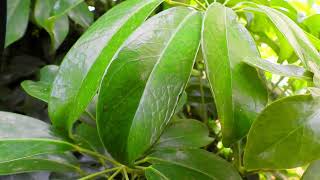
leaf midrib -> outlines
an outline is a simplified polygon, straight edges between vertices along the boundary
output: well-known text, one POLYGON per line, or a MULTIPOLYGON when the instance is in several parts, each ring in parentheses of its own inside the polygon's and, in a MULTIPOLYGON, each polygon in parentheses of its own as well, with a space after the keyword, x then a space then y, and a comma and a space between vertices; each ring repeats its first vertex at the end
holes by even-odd
MULTIPOLYGON (((309 122, 309 120, 305 120, 307 121, 304 121, 299 125, 295 128, 291 130, 284 136, 280 138, 278 138, 278 140, 274 142, 270 145, 265 148, 261 151, 260 151, 259 155, 265 152, 266 152, 270 149, 279 144, 295 133, 297 133, 295 132, 302 128, 304 130, 309 122)), ((313 114, 317 114, 317 112, 313 113, 306 118, 307 119, 309 119, 309 117, 315 115, 313 114)), ((301 145, 300 147, 300 152, 301 150, 301 145)))
MULTIPOLYGON (((6 138, 4 139, 0 139, 0 143, 3 142, 5 143, 7 141, 19 141, 26 142, 31 141, 46 142, 50 142, 55 144, 55 143, 57 144, 70 146, 71 149, 76 147, 73 146, 75 145, 70 144, 70 143, 58 140, 47 139, 43 138, 18 138, 20 139, 12 138, 6 138)), ((57 151, 45 151, 47 152, 33 154, 28 156, 26 156, 19 158, 12 159, 10 160, 0 161, 0 163, 5 163, 14 161, 22 159, 31 157, 37 155, 48 154, 53 153, 57 153, 57 151)), ((65 152, 64 150, 63 152, 65 152)))
MULTIPOLYGON (((140 10, 151 4, 157 2, 155 1, 149 1, 145 3, 144 4, 144 5, 139 8, 138 8, 133 12, 129 15, 127 16, 128 18, 124 20, 123 21, 118 27, 110 38, 108 42, 108 43, 113 40, 113 36, 114 38, 126 23, 127 24, 130 19, 138 13, 140 12, 140 10)), ((80 85, 78 89, 77 87, 76 93, 74 97, 71 101, 72 104, 75 104, 76 98, 77 100, 80 93, 80 91, 83 87, 83 81, 84 83, 88 76, 88 75, 90 72, 90 70, 88 70, 82 79, 80 83, 80 85)), ((112 62, 113 62, 115 55, 117 55, 117 53, 121 48, 125 42, 125 41, 119 46, 118 50, 113 53, 113 56, 110 61, 108 66, 106 67, 106 71, 112 62)), ((100 55, 98 55, 94 62, 91 66, 91 67, 94 66, 95 62, 100 58, 100 55)), ((110 46, 106 45, 105 47, 101 49, 100 53, 104 51, 104 50, 110 46)), ((68 119, 72 119, 70 115, 68 119)), ((140 5, 139 3, 137 6, 140 5)), ((74 109, 73 107, 72 109, 74 109)), ((74 110, 73 112, 75 112, 74 110)), ((69 122, 68 124, 70 124, 69 122)), ((71 128, 70 126, 69 128, 71 128)))
MULTIPOLYGON (((51 159, 48 158, 48 159, 37 157, 35 157, 42 154, 36 154, 38 155, 33 155, 29 157, 20 158, 15 160, 4 162, 0 162, 0 166, 2 164, 10 163, 15 161, 24 160, 39 160, 49 162, 57 163, 57 164, 65 166, 73 169, 77 171, 81 170, 80 167, 77 166, 72 164, 73 163, 68 163, 64 161, 62 161, 51 159)), ((32 170, 30 171, 22 171, 25 172, 33 172, 32 170)), ((46 152, 45 154, 47 154, 46 152)), ((0 174, 1 176, 1 172, 0 174)))
POLYGON ((156 173, 156 174, 161 176, 162 177, 166 180, 171 180, 161 172, 159 171, 155 168, 151 166, 150 165, 149 169, 156 173))
MULTIPOLYGON (((224 20, 225 32, 226 42, 227 54, 227 58, 228 62, 227 62, 229 66, 228 65, 228 69, 230 76, 230 81, 229 81, 231 89, 232 89, 232 74, 230 60, 229 44, 228 37, 227 20, 227 9, 228 8, 224 7, 224 20)), ((234 125, 234 110, 233 93, 231 93, 232 107, 232 119, 234 125)), ((204 27, 206 22, 205 21, 208 17, 208 12, 209 12, 208 10, 205 14, 203 26, 202 28, 204 32, 204 27)), ((219 7, 219 4, 212 3, 208 8, 209 10, 212 6, 216 6, 219 7)), ((210 88, 213 92, 214 90, 214 88, 213 88, 211 83, 209 83, 210 88)), ((208 67, 207 70, 208 73, 210 71, 208 67)), ((216 96, 214 92, 213 95, 214 97, 216 96)), ((203 36, 202 38, 202 42, 204 40, 203 36)), ((207 58, 204 57, 206 60, 208 62, 207 58)), ((204 44, 204 42, 201 43, 204 44)), ((215 99, 216 102, 216 98, 213 99, 215 99)))
POLYGON ((135 114, 133 118, 133 120, 130 127, 127 139, 127 145, 129 141, 128 140, 132 131, 133 126, 132 125, 136 119, 138 111, 140 108, 146 93, 146 89, 149 89, 150 81, 151 83, 150 78, 151 78, 153 73, 162 59, 165 54, 166 54, 167 50, 170 45, 172 41, 176 36, 178 33, 182 28, 185 23, 189 21, 186 21, 198 12, 196 11, 190 11, 190 13, 186 16, 185 17, 177 27, 173 33, 168 41, 168 42, 164 48, 162 52, 159 56, 153 68, 148 77, 147 82, 142 95, 140 99, 139 103, 136 109, 135 114))

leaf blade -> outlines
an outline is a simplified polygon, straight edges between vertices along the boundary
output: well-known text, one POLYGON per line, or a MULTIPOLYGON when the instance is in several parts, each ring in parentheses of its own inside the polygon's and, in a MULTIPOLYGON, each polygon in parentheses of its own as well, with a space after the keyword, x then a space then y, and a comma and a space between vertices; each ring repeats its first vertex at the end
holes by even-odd
POLYGON ((265 88, 259 78, 258 74, 254 68, 250 67, 241 61, 246 57, 259 57, 259 54, 252 38, 247 30, 237 22, 237 16, 233 11, 217 3, 213 3, 208 9, 203 22, 202 43, 202 49, 206 66, 206 70, 209 83, 217 105, 217 109, 222 125, 223 145, 229 146, 236 141, 245 136, 249 129, 252 122, 267 102, 267 93, 265 88))
POLYGON ((45 123, 41 121, 28 117, 12 113, 4 112, 0 112, 0 163, 8 162, 25 158, 36 155, 52 153, 61 153, 75 149, 72 145, 66 142, 55 136, 53 131, 51 131, 49 126, 45 123))
POLYGON ((305 80, 312 80, 312 73, 311 73, 303 68, 298 66, 292 65, 282 65, 270 62, 270 61, 255 57, 251 58, 250 57, 244 59, 244 62, 251 66, 256 67, 265 71, 275 74, 288 77, 292 77, 305 80))
POLYGON ((171 177, 167 179, 179 179, 177 176, 184 177, 180 179, 184 179, 188 179, 188 176, 197 175, 202 175, 198 178, 209 179, 219 179, 223 180, 225 179, 236 180, 240 180, 241 178, 237 171, 233 168, 231 164, 230 164, 224 160, 213 154, 204 150, 198 149, 189 149, 187 150, 168 150, 158 151, 152 154, 147 157, 148 162, 154 164, 150 167, 155 167, 158 171, 165 170, 161 172, 165 174, 165 176, 171 177), (173 173, 172 169, 162 168, 166 166, 166 165, 179 167, 191 172, 181 171, 184 173, 177 174, 173 173), (160 170, 159 164, 163 165, 160 170))
POLYGON ((268 169, 287 169, 304 165, 320 157, 320 153, 318 150, 320 145, 316 140, 319 134, 316 130, 319 126, 319 99, 314 99, 309 95, 297 95, 295 96, 287 97, 274 102, 268 106, 259 116, 252 126, 250 130, 244 156, 244 164, 247 169, 257 169, 261 168, 268 169), (267 129, 272 129, 272 132, 266 132, 267 129), (261 139, 264 139, 263 143, 261 143, 261 139))
POLYGON ((40 81, 36 82, 28 80, 23 81, 21 84, 22 87, 29 95, 41 100, 45 102, 48 102, 51 88, 53 82, 56 75, 58 71, 59 67, 54 65, 50 65, 43 67, 40 71, 40 81))
POLYGON ((53 0, 48 0, 44 1, 40 0, 36 0, 34 13, 35 21, 38 25, 46 30, 50 37, 51 41, 51 51, 55 50, 59 47, 66 37, 69 31, 69 21, 67 16, 63 14, 62 13, 59 17, 55 17, 54 7, 57 2, 53 0))
POLYGON ((207 127, 202 123, 197 120, 187 119, 180 119, 173 122, 165 129, 158 142, 154 145, 153 150, 158 150, 172 148, 184 149, 185 148, 198 148, 203 147, 209 144, 213 141, 213 139, 209 137, 209 131, 207 127))
POLYGON ((1 163, 0 164, 0 175, 4 175, 15 174, 21 173, 42 171, 61 172, 82 172, 76 163, 76 159, 72 156, 69 154, 61 154, 59 155, 39 155, 21 159, 16 161, 12 161, 1 163))
POLYGON ((5 47, 7 47, 14 42, 21 38, 24 34, 26 30, 28 24, 30 8, 30 0, 11 0, 7 2, 7 19, 6 32, 5 43, 5 47))
POLYGON ((308 37, 300 27, 293 21, 288 17, 282 13, 272 8, 265 6, 256 4, 255 7, 246 8, 250 11, 253 10, 253 11, 262 13, 266 15, 283 35, 287 40, 290 44, 294 50, 296 54, 301 60, 306 68, 311 71, 313 72, 314 70, 314 66, 320 67, 320 57, 318 52, 314 46, 313 46, 308 37))
POLYGON ((179 8, 174 8, 163 12, 151 18, 138 29, 129 39, 126 44, 119 53, 117 58, 110 66, 105 76, 99 92, 98 109, 98 118, 97 122, 100 136, 110 153, 117 159, 126 163, 131 163, 152 145, 160 135, 173 113, 178 100, 184 89, 190 74, 199 45, 201 21, 201 15, 195 11, 183 7, 179 8), (181 46, 183 42, 188 42, 188 44, 181 46), (159 29, 165 30, 160 34, 159 29), (143 136, 140 132, 145 132, 143 136), (151 115, 147 112, 153 112, 151 115))
POLYGON ((87 4, 83 2, 84 3, 79 4, 79 5, 72 9, 68 12, 68 16, 75 22, 80 25, 84 28, 88 28, 92 23, 94 19, 93 14, 93 13, 89 11, 88 6, 87 4))
POLYGON ((95 94, 101 79, 106 68, 117 51, 129 34, 140 25, 157 6, 163 0, 153 0, 149 1, 145 0, 141 1, 133 0, 121 4, 109 11, 92 25, 86 32, 76 43, 68 53, 61 64, 60 69, 53 85, 49 102, 49 114, 53 122, 54 126, 69 132, 75 120, 79 117, 95 94), (87 47, 95 47, 92 49, 87 47))

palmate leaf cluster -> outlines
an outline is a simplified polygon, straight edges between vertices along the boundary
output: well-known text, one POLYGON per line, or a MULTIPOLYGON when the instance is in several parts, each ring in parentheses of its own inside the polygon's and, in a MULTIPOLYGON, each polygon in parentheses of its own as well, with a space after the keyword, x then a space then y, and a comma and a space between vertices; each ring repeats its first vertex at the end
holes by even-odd
MULTIPOLYGON (((270 171, 294 168, 311 164, 302 178, 313 179, 319 175, 316 169, 319 164, 316 160, 320 159, 320 118, 319 114, 320 74, 319 38, 320 28, 315 16, 298 21, 298 15, 294 8, 284 1, 271 0, 210 2, 196 0, 188 2, 155 0, 128 0, 111 9, 91 25, 67 53, 60 66, 50 65, 41 69, 39 81, 24 81, 21 85, 28 94, 47 103, 51 125, 30 117, 7 112, 0 112, 0 175, 39 171, 49 171, 61 173, 71 172, 71 179, 117 178, 134 179, 241 179, 257 171, 270 171), (272 74, 285 78, 290 82, 304 82, 308 90, 298 93, 292 88, 287 92, 280 83, 274 83, 267 78, 272 74), (277 61, 264 60, 260 49, 262 45, 268 46, 278 57, 277 61), (233 149, 224 159, 214 152, 222 146, 233 149), (165 5, 175 5, 158 13, 157 7, 165 5), (85 168, 81 158, 87 158, 92 168, 85 168), (192 109, 197 109, 199 113, 191 119, 189 115, 192 109)), ((58 19, 68 16, 77 22, 67 9, 72 9, 82 5, 83 1, 78 2, 62 10, 56 4, 53 13, 47 11, 35 21, 41 26, 46 29, 52 38, 52 47, 57 48, 62 41, 51 27, 59 24, 58 19)), ((16 35, 13 41, 20 37, 16 35)))

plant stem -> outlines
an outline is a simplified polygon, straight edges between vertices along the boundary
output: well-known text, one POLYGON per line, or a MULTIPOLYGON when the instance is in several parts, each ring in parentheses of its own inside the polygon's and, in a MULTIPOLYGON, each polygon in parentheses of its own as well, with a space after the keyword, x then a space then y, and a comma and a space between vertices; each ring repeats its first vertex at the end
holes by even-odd
POLYGON ((91 119, 94 121, 96 121, 95 115, 94 117, 88 110, 85 110, 85 112, 90 118, 91 119))
POLYGON ((205 124, 206 122, 207 124, 208 116, 207 118, 207 113, 205 107, 206 107, 205 105, 205 101, 204 96, 205 96, 203 87, 202 78, 201 76, 200 79, 200 85, 201 101, 201 109, 205 124))
POLYGON ((124 167, 123 166, 121 167, 116 171, 114 171, 116 172, 107 179, 109 180, 113 180, 114 178, 124 167))
POLYGON ((78 151, 83 153, 86 154, 96 157, 99 159, 102 158, 100 159, 104 159, 110 162, 115 165, 120 166, 121 166, 123 165, 118 162, 108 157, 92 151, 87 149, 82 148, 78 146, 75 146, 75 149, 78 150, 78 151))
POLYGON ((123 168, 123 172, 125 177, 125 180, 129 180, 128 174, 126 168, 123 168))
POLYGON ((278 87, 279 84, 283 81, 285 77, 283 76, 281 77, 280 77, 278 81, 274 84, 272 89, 270 90, 273 91, 274 91, 276 87, 278 87))
POLYGON ((143 159, 142 159, 138 161, 135 162, 135 165, 137 165, 147 162, 148 160, 149 159, 145 158, 143 159))
POLYGON ((135 180, 138 176, 138 175, 134 173, 132 174, 131 175, 131 180, 135 180))
POLYGON ((143 166, 135 166, 135 168, 139 169, 144 170, 147 168, 143 166))
POLYGON ((243 1, 238 3, 232 7, 230 8, 235 9, 240 8, 242 6, 246 4, 252 5, 256 6, 256 3, 248 1, 243 1))
POLYGON ((208 7, 210 5, 208 1, 209 0, 204 0, 204 1, 208 7))
POLYGON ((107 173, 115 170, 119 170, 120 168, 120 171, 122 167, 117 167, 115 168, 108 169, 95 173, 94 173, 79 179, 80 180, 86 180, 93 179, 93 178, 107 173))
POLYGON ((225 0, 225 2, 223 4, 224 6, 228 4, 227 3, 231 0, 225 0))
POLYGON ((241 140, 239 141, 233 146, 232 151, 233 149, 234 159, 234 163, 236 167, 241 174, 244 174, 245 171, 243 166, 242 165, 242 155, 241 144, 241 140))
POLYGON ((196 3, 205 10, 207 9, 206 6, 203 5, 199 0, 195 0, 196 3))
POLYGON ((173 5, 179 5, 193 8, 200 11, 203 11, 203 9, 198 8, 185 3, 173 1, 171 0, 165 0, 166 3, 173 5))

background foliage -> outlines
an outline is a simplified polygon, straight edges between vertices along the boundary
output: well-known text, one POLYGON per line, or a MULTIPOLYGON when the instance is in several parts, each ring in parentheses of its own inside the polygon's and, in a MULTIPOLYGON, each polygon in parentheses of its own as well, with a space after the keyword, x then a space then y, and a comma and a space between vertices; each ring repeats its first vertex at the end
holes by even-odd
MULTIPOLYGON (((14 112, 34 117, 49 122, 47 104, 26 94, 20 85, 22 81, 29 79, 37 80, 41 77, 50 78, 50 73, 54 75, 56 67, 52 66, 45 70, 41 68, 49 64, 59 65, 62 59, 76 41, 91 24, 104 13, 122 1, 111 0, 88 0, 84 2, 75 0, 53 0, 49 1, 35 0, 9 0, 15 3, 9 3, 8 9, 6 47, 1 59, 0 70, 0 110, 14 112)), ((176 118, 190 118, 202 121, 209 127, 209 135, 213 141, 206 149, 237 165, 237 160, 233 159, 236 153, 234 149, 222 147, 221 125, 219 122, 214 102, 207 79, 204 75, 205 68, 203 57, 199 55, 196 61, 195 69, 187 85, 186 91, 183 95, 181 105, 176 111, 176 118)), ((267 18, 256 14, 238 12, 243 23, 255 39, 263 59, 285 65, 301 65, 301 62, 290 45, 284 39, 283 35, 272 26, 267 18)), ((314 0, 303 1, 299 0, 291 0, 287 1, 277 0, 266 1, 262 0, 255 1, 278 9, 284 13, 300 26, 308 35, 315 47, 320 50, 320 17, 320 1, 314 0)), ((269 102, 292 95, 305 94, 308 90, 308 82, 304 80, 309 78, 304 72, 300 73, 300 69, 289 75, 298 78, 289 78, 277 75, 278 67, 273 67, 275 72, 264 72, 269 90, 269 102)), ((306 167, 294 168, 296 169, 258 172, 246 174, 246 179, 300 179, 306 167)), ((15 176, 14 178, 29 179, 40 179, 60 177, 72 176, 72 174, 29 173, 15 176)), ((95 172, 99 168, 90 163, 91 159, 78 155, 77 157, 85 164, 90 164, 89 170, 95 172)), ((156 11, 162 11, 175 5, 164 3, 156 11)), ((312 176, 311 172, 319 165, 314 163, 304 176, 312 176)), ((182 0, 180 2, 197 6, 195 1, 182 0)), ((239 0, 230 0, 227 5, 233 7, 239 0)), ((258 66, 260 61, 252 60, 247 61, 258 66)), ((78 131, 89 131, 84 127, 79 127, 78 131)), ((13 176, 7 176, 0 179, 9 179, 13 176)), ((45 100, 49 97, 40 97, 45 100)), ((272 129, 277 127, 267 127, 272 129)))

